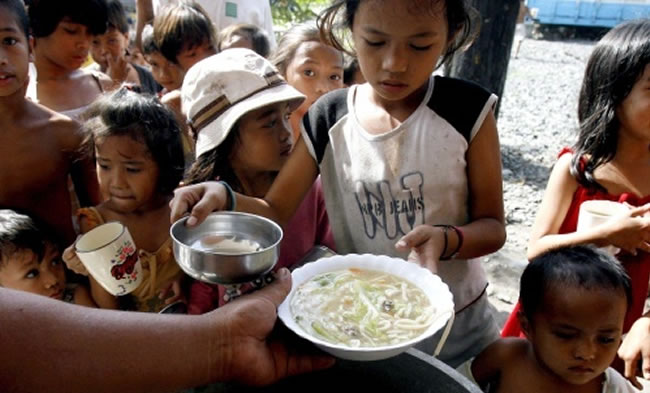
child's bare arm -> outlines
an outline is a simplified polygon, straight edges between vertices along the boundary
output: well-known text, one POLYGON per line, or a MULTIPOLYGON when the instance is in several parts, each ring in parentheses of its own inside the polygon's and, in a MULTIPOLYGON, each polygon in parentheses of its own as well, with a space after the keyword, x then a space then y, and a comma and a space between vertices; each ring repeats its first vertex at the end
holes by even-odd
POLYGON ((142 32, 146 24, 151 22, 154 17, 152 0, 136 0, 136 14, 135 41, 136 47, 142 50, 142 32))
POLYGON ((570 206, 574 194, 578 186, 578 184, 569 171, 572 154, 564 154, 559 158, 552 171, 540 206, 532 229, 528 246, 528 259, 531 259, 541 254, 554 248, 576 244, 578 240, 573 240, 570 238, 559 239, 551 235, 557 234, 570 206))
POLYGON ((509 362, 515 358, 514 354, 517 343, 516 341, 521 339, 499 339, 483 350, 473 361, 471 365, 471 371, 472 375, 479 386, 484 387, 488 384, 494 382, 498 382, 503 369, 509 366, 509 362))
POLYGON ((506 239, 503 198, 500 147, 494 114, 490 112, 470 144, 467 154, 467 172, 469 187, 469 206, 470 222, 463 227, 464 237, 463 247, 459 250, 458 258, 470 258, 482 256, 496 251, 502 247, 506 239))
MULTIPOLYGON (((310 155, 302 138, 298 142, 287 162, 282 169, 264 199, 244 196, 236 193, 236 200, 237 210, 261 215, 272 219, 281 225, 285 225, 292 216, 313 184, 318 174, 318 168, 316 163, 310 155)), ((172 222, 190 212, 189 226, 196 225, 204 220, 211 212, 226 209, 228 205, 229 195, 221 184, 214 182, 207 182, 176 189, 174 199, 170 202, 172 222)))
POLYGON ((631 210, 629 215, 613 221, 609 224, 597 226, 589 230, 564 234, 558 234, 561 225, 565 218, 570 206, 578 184, 574 177, 570 174, 571 154, 563 154, 555 165, 549 179, 545 193, 532 229, 528 249, 528 258, 531 259, 553 249, 582 244, 594 244, 598 246, 603 246, 612 244, 633 253, 638 249, 650 252, 650 245, 645 242, 646 233, 650 232, 650 218, 643 217, 650 209, 650 204, 631 210))
POLYGON ((68 153, 71 161, 70 166, 70 174, 75 187, 75 191, 80 202, 81 206, 93 206, 99 204, 101 200, 95 167, 92 157, 83 150, 84 137, 80 124, 73 120, 59 121, 60 127, 60 134, 63 141, 64 148, 68 153))
MULTIPOLYGON (((472 258, 482 256, 498 250, 505 242, 505 230, 503 204, 500 148, 494 115, 490 112, 470 145, 467 155, 467 170, 470 195, 469 198, 470 222, 462 226, 459 231, 426 225, 417 226, 396 243, 396 248, 401 251, 412 250, 409 259, 416 259, 421 265, 435 273, 438 269, 438 264, 441 257, 452 257, 449 250, 456 250, 456 258, 472 258), (464 234, 461 240, 460 233, 464 234)), ((449 224, 443 222, 438 224, 449 224)))
POLYGON ((71 172, 70 172, 75 188, 75 190, 81 206, 94 206, 101 203, 101 196, 98 185, 94 162, 88 157, 80 157, 72 163, 71 172))

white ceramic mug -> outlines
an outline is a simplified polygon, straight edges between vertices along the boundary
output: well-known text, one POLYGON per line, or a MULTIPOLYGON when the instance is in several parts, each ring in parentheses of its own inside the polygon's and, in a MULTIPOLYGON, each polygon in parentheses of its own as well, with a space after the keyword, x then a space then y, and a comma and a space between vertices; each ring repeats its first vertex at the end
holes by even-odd
POLYGON ((130 293, 138 287, 142 280, 142 270, 136 247, 130 234, 125 226, 118 222, 109 222, 95 228, 83 235, 75 244, 75 250, 79 258, 93 278, 105 289, 114 296, 120 296, 130 293))
MULTIPOLYGON (((624 214, 629 211, 629 208, 624 204, 618 202, 603 200, 592 200, 583 202, 580 206, 577 227, 577 231, 582 231, 602 224, 617 216, 624 214)), ((612 246, 607 246, 602 248, 612 255, 617 254, 620 250, 619 248, 612 246)))

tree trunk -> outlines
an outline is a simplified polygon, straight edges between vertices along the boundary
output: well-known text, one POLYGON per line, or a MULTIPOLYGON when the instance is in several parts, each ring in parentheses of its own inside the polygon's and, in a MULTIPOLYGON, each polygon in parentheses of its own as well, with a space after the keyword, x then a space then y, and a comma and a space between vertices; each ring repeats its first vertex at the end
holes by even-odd
MULTIPOLYGON (((515 26, 521 0, 470 0, 469 2, 480 14, 480 33, 471 47, 466 52, 458 52, 451 60, 445 70, 446 75, 476 82, 502 98, 514 36, 515 26)), ((500 100, 494 115, 498 115, 500 100)))

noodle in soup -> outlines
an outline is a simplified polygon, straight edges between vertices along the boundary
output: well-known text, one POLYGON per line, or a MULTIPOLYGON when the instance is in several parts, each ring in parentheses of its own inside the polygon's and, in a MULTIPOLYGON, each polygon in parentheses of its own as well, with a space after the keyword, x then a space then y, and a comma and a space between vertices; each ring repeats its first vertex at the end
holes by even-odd
POLYGON ((398 344, 413 339, 425 331, 434 321, 436 312, 425 293, 413 284, 394 275, 376 271, 350 268, 342 270, 318 274, 297 288, 291 300, 290 307, 291 313, 297 324, 310 334, 332 343, 345 345, 351 347, 374 347, 398 344))

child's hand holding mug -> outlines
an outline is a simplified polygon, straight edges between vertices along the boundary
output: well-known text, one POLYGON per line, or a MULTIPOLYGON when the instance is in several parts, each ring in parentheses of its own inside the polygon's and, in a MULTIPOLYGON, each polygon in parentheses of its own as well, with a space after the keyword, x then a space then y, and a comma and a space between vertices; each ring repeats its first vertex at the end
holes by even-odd
POLYGON ((622 250, 635 256, 640 249, 640 251, 650 252, 650 203, 639 207, 633 207, 627 204, 610 201, 597 200, 584 202, 580 207, 580 213, 576 230, 580 231, 592 229, 602 231, 600 236, 606 244, 607 251, 614 255, 622 250))
MULTIPOLYGON (((88 276, 88 271, 81 261, 78 257, 75 251, 75 246, 76 242, 66 248, 62 254, 62 258, 67 267, 75 273, 85 276, 88 276)), ((77 237, 77 241, 81 236, 81 235, 77 237)))

